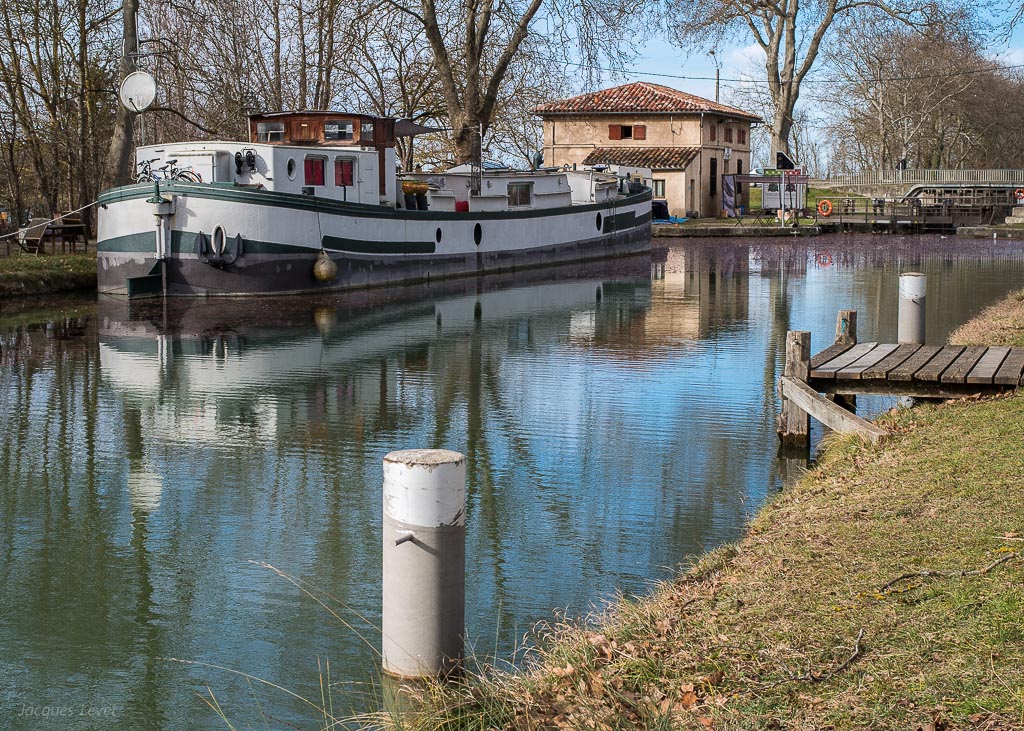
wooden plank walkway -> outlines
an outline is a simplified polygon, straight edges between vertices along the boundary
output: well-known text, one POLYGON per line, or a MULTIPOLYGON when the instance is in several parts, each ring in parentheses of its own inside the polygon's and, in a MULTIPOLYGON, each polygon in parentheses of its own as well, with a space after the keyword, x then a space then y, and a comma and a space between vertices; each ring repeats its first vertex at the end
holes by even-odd
POLYGON ((895 395, 922 398, 953 398, 976 395, 989 395, 1024 386, 1024 347, 936 346, 869 342, 856 343, 856 311, 844 310, 839 313, 835 342, 814 356, 810 356, 810 333, 790 331, 787 335, 786 365, 779 390, 783 403, 778 425, 779 435, 784 444, 807 444, 810 415, 832 428, 875 442, 884 437, 884 431, 851 413, 842 413, 841 403, 852 403, 848 397, 863 394, 895 395))
POLYGON ((994 393, 1024 385, 1024 347, 932 346, 900 344, 883 344, 871 342, 837 348, 830 346, 828 359, 819 359, 811 369, 807 384, 824 394, 885 394, 943 398, 984 393, 994 393))

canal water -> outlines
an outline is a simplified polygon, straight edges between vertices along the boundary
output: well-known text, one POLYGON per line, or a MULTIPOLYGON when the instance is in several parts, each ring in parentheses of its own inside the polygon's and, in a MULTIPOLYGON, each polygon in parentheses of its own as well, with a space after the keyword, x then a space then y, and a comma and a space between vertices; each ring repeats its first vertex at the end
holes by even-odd
MULTIPOLYGON (((237 673, 252 675, 320 703, 320 669, 330 664, 330 691, 337 714, 373 706, 379 641, 381 460, 391 449, 447 447, 468 454, 468 633, 477 656, 513 659, 531 625, 560 616, 583 616, 619 592, 642 593, 705 550, 739 537, 752 512, 783 486, 774 425, 786 330, 811 330, 814 352, 831 342, 838 309, 858 309, 861 340, 895 340, 898 271, 921 270, 929 275, 928 340, 942 343, 950 330, 1024 281, 1024 245, 936 238, 833 237, 782 242, 671 242, 647 257, 598 265, 324 299, 208 300, 136 305, 95 296, 0 305, 0 673, 0 728, 227 728, 199 697, 212 692, 234 727, 313 727, 318 714, 299 700, 237 673)), ((867 413, 889 406, 885 401, 860 399, 867 413)))

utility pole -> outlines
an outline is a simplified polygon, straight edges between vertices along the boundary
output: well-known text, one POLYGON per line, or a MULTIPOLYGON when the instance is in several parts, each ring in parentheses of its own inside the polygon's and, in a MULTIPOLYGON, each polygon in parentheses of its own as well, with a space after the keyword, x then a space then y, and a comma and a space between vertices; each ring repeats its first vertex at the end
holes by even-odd
POLYGON ((720 64, 718 59, 714 50, 713 49, 708 52, 712 59, 712 61, 715 65, 715 95, 714 99, 717 104, 720 99, 720 64))

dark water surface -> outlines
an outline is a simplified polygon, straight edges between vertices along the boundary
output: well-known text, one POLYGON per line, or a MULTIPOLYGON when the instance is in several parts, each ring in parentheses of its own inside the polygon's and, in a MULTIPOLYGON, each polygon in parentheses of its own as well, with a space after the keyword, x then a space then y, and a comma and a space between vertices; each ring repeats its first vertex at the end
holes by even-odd
MULTIPOLYGON (((928 339, 936 343, 985 305, 1024 285, 1024 244, 932 238, 833 237, 780 243, 671 242, 652 256, 585 268, 327 299, 208 300, 139 305, 94 297, 0 308, 0 728, 227 728, 196 696, 209 686, 236 727, 315 727, 316 714, 289 696, 201 662, 249 673, 319 702, 318 661, 330 661, 335 710, 365 707, 379 646, 381 459, 394 448, 447 447, 468 454, 468 628, 476 652, 508 658, 529 626, 560 609, 577 617, 617 591, 642 592, 698 552, 738 537, 751 513, 782 484, 773 423, 778 407, 774 391, 788 329, 811 329, 815 352, 831 342, 838 309, 857 308, 861 340, 895 341, 898 271, 919 269, 929 274, 928 339), (344 623, 259 560, 338 599, 322 596, 344 623)), ((888 404, 862 398, 868 412, 888 404)))

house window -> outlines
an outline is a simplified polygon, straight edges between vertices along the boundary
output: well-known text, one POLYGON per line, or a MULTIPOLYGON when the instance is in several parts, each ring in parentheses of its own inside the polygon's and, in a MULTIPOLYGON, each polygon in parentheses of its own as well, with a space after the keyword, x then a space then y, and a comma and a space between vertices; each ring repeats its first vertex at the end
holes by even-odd
POLYGON ((652 185, 653 197, 658 198, 665 198, 665 179, 652 179, 652 185))
POLYGON ((350 120, 327 120, 324 124, 324 134, 325 140, 352 140, 354 137, 354 123, 350 120))
POLYGON ((508 207, 523 207, 532 205, 532 190, 533 184, 528 182, 508 183, 508 207))
POLYGON ((304 186, 325 186, 325 158, 319 157, 307 157, 304 161, 304 186))
POLYGON ((745 145, 747 141, 747 131, 743 129, 738 130, 738 144, 745 145))
POLYGON ((354 175, 354 161, 350 158, 337 158, 335 161, 335 186, 340 187, 348 187, 353 185, 354 175))
POLYGON ((726 127, 724 130, 724 141, 727 143, 733 143, 733 131, 732 127, 726 127))
POLYGON ((370 121, 365 121, 361 123, 360 142, 363 144, 373 144, 374 140, 374 122, 370 121))
POLYGON ((716 158, 711 158, 709 166, 709 195, 714 198, 717 194, 718 162, 716 158))
POLYGON ((623 125, 613 124, 609 126, 609 140, 646 139, 646 125, 623 125))
POLYGON ((709 135, 709 142, 716 142, 717 132, 717 124, 713 122, 710 124, 709 135))
POLYGON ((257 122, 257 142, 278 142, 283 141, 284 137, 285 126, 283 122, 257 122))

